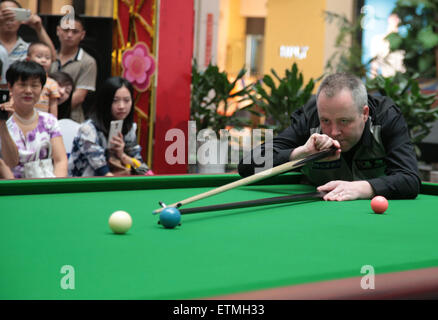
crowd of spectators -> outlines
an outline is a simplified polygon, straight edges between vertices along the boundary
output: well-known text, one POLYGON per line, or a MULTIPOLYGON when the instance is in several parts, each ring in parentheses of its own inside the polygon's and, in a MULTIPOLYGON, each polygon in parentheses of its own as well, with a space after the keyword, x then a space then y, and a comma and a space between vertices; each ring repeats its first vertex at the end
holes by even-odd
POLYGON ((0 103, 0 179, 26 178, 26 164, 44 159, 52 159, 53 169, 50 176, 54 177, 77 176, 107 176, 123 174, 153 174, 142 160, 136 136, 136 125, 133 119, 134 107, 133 88, 129 81, 120 77, 113 77, 106 80, 97 94, 99 98, 91 110, 84 110, 84 102, 88 95, 96 91, 97 65, 95 59, 80 46, 86 35, 84 20, 75 14, 74 24, 62 25, 61 20, 55 31, 61 47, 55 48, 38 15, 32 14, 24 20, 18 17, 14 8, 21 8, 20 3, 14 0, 2 0, 0 4, 0 89, 8 91, 9 100, 0 103), (65 150, 60 125, 60 119, 68 119, 78 124, 77 135, 74 139, 72 150, 65 150), (32 28, 39 40, 29 43, 23 40, 18 33, 19 27, 24 24, 32 28), (116 120, 123 121, 123 128, 116 136, 109 137, 111 122, 116 120))

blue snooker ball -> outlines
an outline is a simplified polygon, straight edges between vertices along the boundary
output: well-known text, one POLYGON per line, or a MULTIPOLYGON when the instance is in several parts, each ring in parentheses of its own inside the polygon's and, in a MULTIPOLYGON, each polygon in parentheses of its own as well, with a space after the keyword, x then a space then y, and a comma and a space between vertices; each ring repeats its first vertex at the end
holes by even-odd
POLYGON ((173 228, 179 224, 181 219, 181 214, 179 210, 177 208, 173 207, 166 207, 161 211, 160 216, 160 224, 161 224, 166 228, 173 228))

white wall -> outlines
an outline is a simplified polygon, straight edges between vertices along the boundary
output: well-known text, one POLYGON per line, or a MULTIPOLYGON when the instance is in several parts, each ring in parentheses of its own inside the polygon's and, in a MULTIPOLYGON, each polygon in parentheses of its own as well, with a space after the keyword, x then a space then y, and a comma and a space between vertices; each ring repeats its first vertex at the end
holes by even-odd
MULTIPOLYGON (((323 65, 325 66, 332 55, 335 53, 336 49, 335 45, 337 37, 339 33, 339 28, 335 22, 330 23, 326 22, 325 36, 324 57, 324 61, 323 65)), ((353 18, 354 4, 354 0, 345 0, 341 1, 337 0, 326 0, 326 11, 334 12, 340 15, 344 15, 348 18, 351 22, 353 18)))
POLYGON ((268 0, 241 0, 241 15, 245 17, 262 18, 266 17, 267 13, 267 4, 268 0))
POLYGON ((194 52, 193 56, 197 59, 198 65, 203 70, 206 66, 206 57, 211 56, 210 60, 212 64, 217 64, 218 33, 219 20, 220 14, 220 0, 195 0, 194 3, 195 16, 194 37, 194 52), (212 23, 210 26, 210 32, 209 36, 211 40, 211 44, 210 51, 207 45, 208 15, 212 14, 212 23))

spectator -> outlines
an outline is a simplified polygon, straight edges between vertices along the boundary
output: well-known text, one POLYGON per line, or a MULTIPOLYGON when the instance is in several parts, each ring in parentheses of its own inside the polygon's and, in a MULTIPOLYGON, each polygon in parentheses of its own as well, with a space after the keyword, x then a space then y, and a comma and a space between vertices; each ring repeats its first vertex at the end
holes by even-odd
POLYGON ((97 72, 97 67, 95 59, 86 52, 79 46, 86 34, 83 22, 78 16, 75 16, 74 23, 74 29, 64 28, 60 25, 57 26, 57 33, 60 43, 60 48, 57 54, 57 58, 51 67, 50 72, 62 71, 68 73, 74 81, 75 89, 73 93, 71 107, 71 118, 75 121, 80 123, 85 120, 84 112, 82 105, 89 92, 95 92, 97 72))
POLYGON ((143 162, 140 154, 141 148, 137 143, 136 132, 136 125, 133 120, 134 115, 133 96, 133 87, 131 83, 125 79, 120 77, 113 77, 106 80, 99 91, 97 102, 90 119, 83 123, 79 129, 78 134, 74 139, 72 152, 69 158, 69 174, 73 176, 114 176, 109 159, 114 156, 124 166, 135 166, 138 161, 143 169, 142 174, 153 174, 143 162), (108 137, 111 120, 123 120, 122 132, 108 141, 108 137))
POLYGON ((49 76, 55 80, 58 84, 60 97, 58 99, 58 119, 70 118, 71 108, 72 94, 74 90, 74 82, 70 75, 64 72, 58 71, 60 72, 51 73, 49 76))
POLYGON ((7 111, 4 107, 0 106, 0 178, 7 179, 13 179, 13 174, 10 168, 14 166, 18 163, 18 151, 16 146, 10 135, 6 124, 6 120, 8 116, 7 111))
POLYGON ((38 109, 42 111, 51 113, 56 117, 58 117, 58 99, 60 96, 58 83, 53 79, 47 76, 47 73, 50 67, 51 63, 51 52, 49 46, 44 43, 40 42, 34 42, 29 45, 28 52, 28 60, 36 62, 42 66, 46 72, 46 82, 44 86, 41 94, 40 99, 35 106, 38 109))
POLYGON ((6 84, 6 70, 8 69, 9 63, 8 57, 8 53, 4 46, 0 44, 0 87, 7 87, 6 84))
MULTIPOLYGON (((18 150, 18 164, 12 170, 16 178, 20 178, 24 177, 24 164, 33 160, 36 152, 43 143, 49 142, 52 150, 53 168, 53 174, 57 177, 63 177, 67 175, 67 158, 65 149, 57 120, 54 116, 48 113, 37 111, 34 107, 39 99, 42 89, 46 81, 46 73, 41 65, 32 61, 17 61, 10 66, 6 74, 9 90, 14 99, 14 110, 13 114, 7 121, 8 131, 18 150)), ((43 149, 39 155, 41 159, 48 158, 48 151, 43 149)))
POLYGON ((29 43, 25 42, 22 38, 18 36, 18 31, 22 23, 30 27, 35 30, 39 41, 49 44, 53 57, 56 57, 56 52, 52 42, 46 31, 42 25, 41 19, 38 15, 32 14, 28 20, 24 21, 15 20, 15 12, 8 8, 21 8, 20 2, 13 0, 1 0, 0 5, 0 42, 7 50, 9 58, 9 64, 19 60, 24 60, 26 59, 29 43))
POLYGON ((10 169, 2 159, 0 157, 0 179, 13 179, 14 177, 11 170, 10 169))

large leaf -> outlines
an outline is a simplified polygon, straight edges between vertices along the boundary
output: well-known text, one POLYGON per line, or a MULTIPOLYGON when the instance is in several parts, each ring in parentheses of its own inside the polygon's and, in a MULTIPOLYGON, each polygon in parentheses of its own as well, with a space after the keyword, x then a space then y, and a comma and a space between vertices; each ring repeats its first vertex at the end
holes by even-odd
POLYGON ((224 129, 229 124, 239 126, 246 125, 248 120, 240 118, 235 118, 233 114, 231 117, 226 115, 229 105, 229 98, 247 96, 252 86, 246 86, 245 88, 235 91, 237 81, 241 80, 246 71, 242 68, 235 79, 230 82, 226 72, 221 72, 218 67, 210 63, 205 70, 199 71, 197 62, 194 60, 192 66, 191 106, 190 115, 191 119, 196 121, 198 130, 209 128, 213 129, 217 134, 220 129, 224 129), (223 108, 224 113, 218 113, 219 106, 223 108))
POLYGON ((307 102, 310 98, 314 85, 313 79, 310 79, 308 83, 304 85, 304 78, 295 62, 290 69, 286 69, 283 77, 279 76, 276 71, 272 69, 271 72, 274 78, 269 75, 264 75, 263 80, 263 84, 257 83, 253 85, 254 92, 250 93, 251 101, 263 108, 267 116, 268 122, 272 122, 275 124, 266 126, 273 128, 275 134, 279 133, 290 125, 290 117, 292 113, 307 102), (269 94, 263 87, 263 85, 270 90, 269 94))
POLYGON ((390 45, 390 50, 394 51, 399 50, 402 46, 403 40, 401 36, 397 33, 391 33, 384 39, 388 40, 388 41, 390 45))
POLYGON ((435 94, 425 94, 421 92, 420 87, 417 81, 418 74, 411 75, 402 73, 397 73, 392 77, 385 78, 380 75, 373 79, 367 79, 366 86, 369 91, 378 91, 382 94, 390 97, 400 109, 407 123, 414 144, 420 143, 430 132, 431 124, 438 120, 438 108, 431 108, 435 100, 435 94))
POLYGON ((424 78, 438 76, 435 55, 435 49, 438 45, 438 18, 437 14, 438 10, 438 1, 434 0, 397 0, 393 13, 397 14, 401 20, 398 29, 403 31, 402 42, 397 45, 391 41, 391 50, 403 49, 405 52, 404 64, 408 73, 420 72, 420 76, 424 78))
POLYGON ((430 25, 418 32, 418 39, 421 43, 424 48, 427 49, 433 48, 438 45, 438 34, 433 31, 433 29, 431 25, 430 25))

